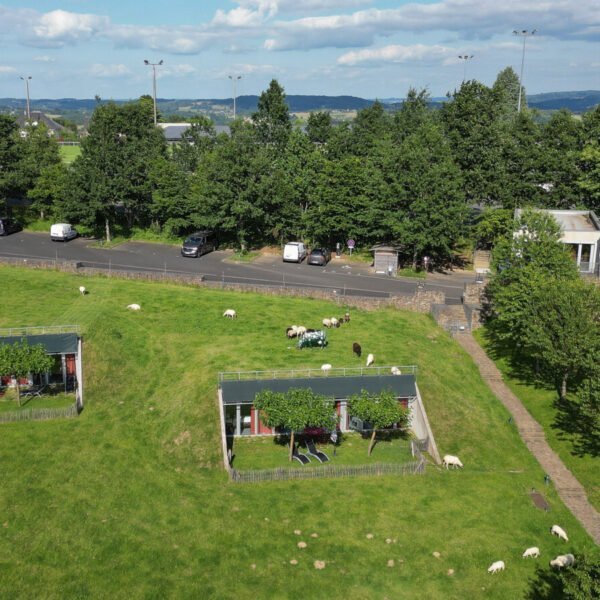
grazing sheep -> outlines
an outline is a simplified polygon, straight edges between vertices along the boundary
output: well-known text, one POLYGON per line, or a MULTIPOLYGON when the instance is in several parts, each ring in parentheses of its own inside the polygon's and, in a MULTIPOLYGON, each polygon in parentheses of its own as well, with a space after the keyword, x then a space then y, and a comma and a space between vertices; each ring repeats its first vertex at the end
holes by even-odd
POLYGON ((568 537, 564 529, 557 525, 553 525, 550 530, 551 534, 558 536, 561 540, 568 541, 568 537))
POLYGON ((492 573, 493 574, 499 571, 501 571, 505 570, 505 565, 504 561, 495 561, 488 569, 488 573, 492 573))
POLYGON ((138 304, 134 303, 127 306, 127 309, 135 311, 137 311, 141 310, 141 306, 138 304))
POLYGON ((367 358, 366 365, 368 367, 374 363, 374 355, 370 353, 367 358))
POLYGON ((294 325, 286 329, 286 335, 288 338, 292 338, 297 336, 297 330, 294 325))
POLYGON ((331 369, 332 369, 332 365, 327 363, 321 366, 321 369, 326 376, 331 369))
POLYGON ((523 558, 532 557, 538 558, 540 554, 540 551, 538 547, 531 547, 526 549, 522 555, 523 558))
POLYGON ((442 463, 448 470, 449 466, 453 466, 455 468, 459 468, 457 467, 463 468, 463 465, 459 458, 455 456, 451 455, 444 455, 442 463))
POLYGON ((324 318, 322 321, 323 326, 328 328, 332 327, 332 323, 330 319, 324 318))
POLYGON ((360 359, 362 353, 362 349, 360 344, 356 342, 354 342, 352 347, 353 351, 353 353, 357 355, 360 359))
POLYGON ((333 317, 329 319, 331 323, 331 326, 335 328, 339 328, 340 324, 337 318, 333 317))
POLYGON ((394 366, 392 366, 391 369, 391 374, 394 375, 401 375, 401 371, 398 367, 394 366))
POLYGON ((344 322, 346 323, 350 322, 350 316, 349 312, 346 312, 344 316, 344 322))
POLYGON ((298 326, 296 329, 298 337, 299 336, 304 335, 306 332, 307 334, 307 328, 303 326, 298 326))
POLYGON ((237 318, 237 314, 235 310, 233 309, 228 309, 223 313, 223 317, 226 317, 231 319, 235 319, 237 318))
POLYGON ((575 559, 573 554, 567 554, 563 555, 559 555, 554 559, 550 561, 550 566, 555 567, 560 569, 564 567, 569 567, 574 565, 575 559))
POLYGON ((82 295, 86 295, 87 292, 85 287, 84 286, 80 286, 79 289, 80 294, 82 295))

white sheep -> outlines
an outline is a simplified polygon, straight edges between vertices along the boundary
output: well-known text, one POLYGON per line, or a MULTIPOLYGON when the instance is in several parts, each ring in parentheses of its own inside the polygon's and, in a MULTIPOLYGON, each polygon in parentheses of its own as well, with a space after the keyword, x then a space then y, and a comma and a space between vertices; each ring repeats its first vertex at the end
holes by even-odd
POLYGON ((401 375, 401 370, 396 366, 392 366, 391 369, 391 374, 394 375, 401 375))
POLYGON ((224 311, 223 316, 231 319, 235 319, 237 318, 237 314, 235 310, 233 309, 228 309, 224 311))
POLYGON ((374 355, 372 354, 368 354, 366 364, 367 368, 368 367, 374 363, 374 355))
POLYGON ((332 368, 332 365, 328 363, 321 365, 321 369, 324 374, 327 375, 332 368))
POLYGON ((141 306, 139 304, 135 303, 133 304, 127 305, 127 309, 135 311, 137 311, 141 310, 141 306))
POLYGON ((554 559, 550 561, 550 566, 559 568, 560 569, 564 567, 569 567, 574 565, 575 559, 573 554, 567 554, 563 555, 559 555, 554 559))
POLYGON ((85 287, 84 286, 80 286, 79 289, 80 294, 82 295, 86 295, 87 292, 85 287))
POLYGON ((298 326, 296 327, 297 335, 300 336, 306 334, 307 330, 308 329, 304 326, 298 326))
POLYGON ((531 547, 526 549, 522 555, 523 558, 534 557, 534 558, 538 558, 540 554, 540 551, 538 547, 531 547))
POLYGON ((449 466, 454 466, 452 467, 456 468, 458 467, 463 468, 463 464, 457 456, 449 455, 444 455, 442 463, 448 470, 449 466))
POLYGON ((323 326, 328 328, 332 327, 332 324, 331 319, 324 318, 322 321, 323 326))
POLYGON ((551 534, 558 536, 561 540, 568 541, 568 537, 564 529, 560 527, 560 526, 556 524, 552 526, 550 530, 551 534))
POLYGON ((329 319, 332 327, 338 328, 340 324, 338 319, 334 317, 333 317, 329 319))
POLYGON ((493 563, 492 563, 488 569, 488 573, 492 573, 493 574, 499 571, 501 571, 505 570, 505 565, 504 561, 497 561, 493 563))

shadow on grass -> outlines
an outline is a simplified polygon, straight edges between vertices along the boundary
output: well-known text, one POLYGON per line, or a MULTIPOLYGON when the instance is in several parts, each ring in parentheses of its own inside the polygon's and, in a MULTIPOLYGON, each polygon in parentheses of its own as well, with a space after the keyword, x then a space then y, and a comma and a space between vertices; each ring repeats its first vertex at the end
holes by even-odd
POLYGON ((525 596, 526 600, 561 600, 564 598, 563 585, 561 579, 555 571, 550 571, 537 565, 536 570, 535 579, 531 580, 530 586, 525 596))
POLYGON ((572 435, 571 441, 573 445, 573 454, 580 457, 587 455, 594 457, 600 456, 600 443, 597 437, 592 430, 593 426, 588 416, 583 413, 578 403, 573 401, 557 399, 554 404, 557 413, 552 427, 562 432, 572 435))

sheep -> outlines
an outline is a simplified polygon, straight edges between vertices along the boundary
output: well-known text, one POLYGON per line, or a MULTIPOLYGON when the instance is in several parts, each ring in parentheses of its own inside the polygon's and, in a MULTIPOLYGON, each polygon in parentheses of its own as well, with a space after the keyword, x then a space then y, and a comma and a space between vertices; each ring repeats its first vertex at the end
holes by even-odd
POLYGON ((444 455, 442 463, 448 470, 449 466, 453 466, 455 468, 459 468, 457 467, 463 468, 463 464, 457 456, 449 455, 444 455))
POLYGON ((224 311, 223 316, 224 317, 232 319, 236 319, 237 318, 237 314, 235 310, 233 309, 228 309, 224 311))
POLYGON ((573 554, 567 554, 563 555, 559 555, 554 559, 550 561, 550 566, 555 567, 560 569, 564 567, 569 567, 574 565, 575 559, 573 554))
POLYGON ((392 366, 391 369, 391 374, 394 375, 401 375, 401 370, 396 366, 392 366))
POLYGON ((492 564, 488 569, 488 573, 492 573, 493 574, 499 571, 501 571, 505 570, 505 565, 504 561, 497 561, 493 563, 492 564))
POLYGON ((333 317, 332 317, 329 319, 331 323, 331 326, 335 328, 339 328, 340 324, 337 318, 333 317))
POLYGON ((346 323, 350 322, 350 316, 349 312, 346 312, 344 316, 344 322, 346 323))
POLYGON ((127 306, 126 308, 130 310, 137 311, 141 310, 141 306, 138 304, 134 303, 127 306))
POLYGON ((332 327, 332 323, 330 319, 326 318, 322 320, 322 322, 323 326, 328 328, 332 327))
POLYGON ((568 541, 568 537, 564 529, 560 527, 560 526, 556 524, 552 526, 550 530, 551 534, 558 536, 561 540, 568 541))
POLYGON ((354 355, 355 354, 360 358, 362 353, 362 349, 360 344, 356 342, 354 342, 352 347, 353 351, 354 355))
POLYGON ((86 295, 87 292, 85 287, 84 286, 80 286, 79 289, 80 294, 82 295, 86 295))
POLYGON ((366 365, 368 367, 374 363, 374 355, 370 353, 367 358, 366 365))
POLYGON ((540 554, 540 551, 538 547, 531 547, 526 549, 522 555, 523 558, 534 557, 534 558, 538 558, 540 554))
POLYGON ((296 329, 298 337, 299 336, 301 336, 307 333, 307 328, 303 326, 298 326, 296 329))
POLYGON ((324 374, 327 375, 330 370, 332 369, 332 365, 327 363, 321 366, 321 369, 324 374))

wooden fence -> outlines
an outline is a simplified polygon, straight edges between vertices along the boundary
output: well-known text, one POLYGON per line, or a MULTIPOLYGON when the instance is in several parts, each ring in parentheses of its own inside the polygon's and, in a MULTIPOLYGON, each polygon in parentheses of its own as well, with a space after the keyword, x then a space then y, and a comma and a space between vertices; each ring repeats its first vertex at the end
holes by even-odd
POLYGON ((417 460, 402 464, 392 463, 377 463, 370 465, 327 465, 320 467, 294 468, 283 468, 241 471, 231 468, 230 473, 231 480, 237 483, 253 483, 271 481, 301 480, 306 479, 337 478, 363 476, 423 474, 425 470, 425 461, 422 455, 418 453, 417 460))
POLYGON ((25 421, 34 420, 47 420, 59 418, 69 418, 78 416, 80 411, 77 402, 67 407, 57 408, 34 408, 17 411, 6 412, 0 413, 0 423, 25 421))

